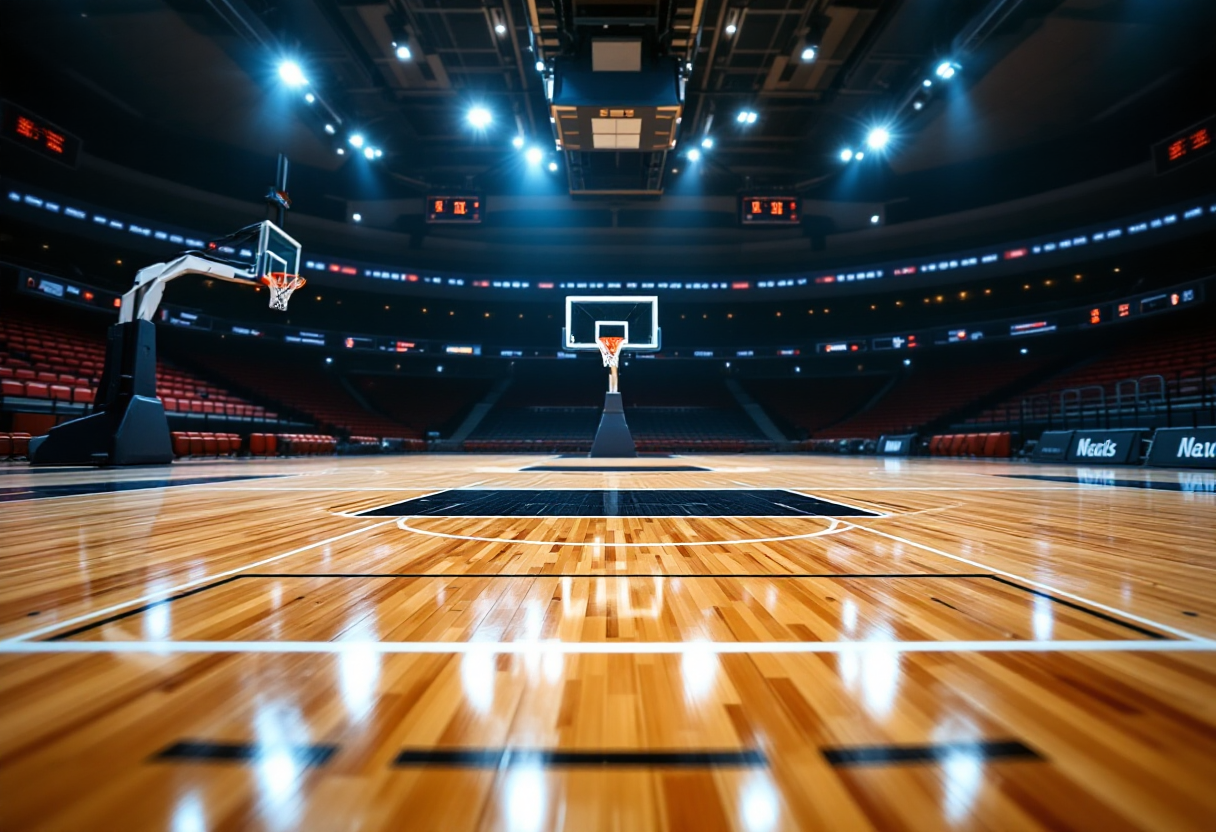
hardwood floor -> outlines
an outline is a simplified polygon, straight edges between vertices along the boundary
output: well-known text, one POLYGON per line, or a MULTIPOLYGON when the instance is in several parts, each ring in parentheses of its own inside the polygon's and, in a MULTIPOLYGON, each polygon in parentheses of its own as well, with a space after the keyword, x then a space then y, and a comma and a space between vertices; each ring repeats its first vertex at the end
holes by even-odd
POLYGON ((546 457, 452 455, 180 464, 112 472, 0 466, 0 826, 2 830, 610 830, 1216 830, 1216 474, 982 462, 783 456, 723 456, 639 461, 639 466, 704 467, 705 471, 596 471, 594 461, 546 457))

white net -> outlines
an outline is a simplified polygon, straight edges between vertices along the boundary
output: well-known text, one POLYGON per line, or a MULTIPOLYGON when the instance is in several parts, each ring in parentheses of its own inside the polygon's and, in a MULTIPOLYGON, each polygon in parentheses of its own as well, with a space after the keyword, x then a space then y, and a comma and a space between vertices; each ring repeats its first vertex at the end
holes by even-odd
POLYGON ((597 344, 603 357, 604 367, 617 367, 621 348, 626 340, 621 337, 602 337, 598 339, 597 344))
POLYGON ((305 285, 305 280, 297 275, 282 273, 272 273, 265 276, 260 280, 269 288, 269 306, 278 311, 286 311, 290 297, 295 290, 305 285))

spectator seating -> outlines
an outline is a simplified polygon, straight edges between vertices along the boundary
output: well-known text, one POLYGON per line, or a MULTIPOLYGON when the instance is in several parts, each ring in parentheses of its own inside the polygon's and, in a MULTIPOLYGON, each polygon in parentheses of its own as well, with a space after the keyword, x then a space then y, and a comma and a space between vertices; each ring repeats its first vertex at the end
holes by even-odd
POLYGON ((25 458, 28 454, 28 448, 31 435, 25 432, 2 432, 0 436, 0 460, 25 458))
POLYGON ((744 388, 764 409, 787 434, 794 437, 812 435, 856 412, 875 396, 891 378, 886 373, 872 375, 838 376, 815 378, 754 379, 743 381, 744 388))
POLYGON ((404 431, 399 427, 394 435, 414 435, 421 436, 430 431, 437 432, 444 436, 450 435, 476 403, 485 397, 493 383, 493 379, 431 376, 355 375, 351 379, 365 399, 380 411, 409 430, 404 431))
POLYGON ((179 458, 188 457, 196 458, 233 456, 241 450, 241 438, 238 434, 230 433, 196 432, 172 431, 171 438, 174 455, 179 458))
POLYGON ((815 438, 862 438, 875 439, 884 434, 899 434, 916 432, 918 428, 948 416, 980 398, 993 393, 1040 369, 1044 363, 1041 359, 1024 358, 1016 360, 995 361, 966 365, 954 361, 933 366, 915 367, 888 393, 872 407, 816 434, 815 438))
MULTIPOLYGON (((1023 401, 1045 398, 1053 409, 1059 407, 1059 394, 1062 390, 1101 387, 1107 404, 1113 404, 1120 381, 1143 380, 1147 376, 1163 376, 1170 395, 1176 398, 1202 394, 1205 377, 1209 396, 1216 381, 1216 329, 1211 326, 1210 317, 1197 323, 1192 321, 1180 327, 1176 321, 1153 337, 1138 337, 1104 357, 1067 371, 1010 398, 1006 402, 986 410, 967 424, 980 424, 1004 421, 1012 413, 1018 412, 1023 401)), ((1146 382, 1142 391, 1148 395, 1164 394, 1159 385, 1146 382)))

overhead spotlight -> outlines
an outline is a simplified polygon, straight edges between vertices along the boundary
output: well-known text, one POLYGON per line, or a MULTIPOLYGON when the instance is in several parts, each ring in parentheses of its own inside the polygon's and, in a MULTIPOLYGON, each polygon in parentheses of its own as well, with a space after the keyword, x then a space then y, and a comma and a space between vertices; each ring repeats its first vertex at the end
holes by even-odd
POLYGON ((358 223, 362 221, 362 215, 356 212, 352 214, 351 218, 353 222, 358 223))
POLYGON ((479 106, 475 106, 469 110, 467 117, 470 124, 475 128, 479 130, 485 130, 493 120, 492 114, 486 108, 479 106))
POLYGON ((512 140, 512 144, 515 149, 522 149, 524 142, 524 137, 517 135, 512 140))
POLYGON ((393 44, 395 57, 401 61, 408 61, 412 58, 412 54, 411 50, 407 44, 394 42, 393 44))
POLYGON ((535 63, 535 68, 537 72, 543 73, 546 69, 546 65, 544 61, 538 59, 535 63))
POLYGON ((731 35, 735 34, 737 31, 737 24, 733 23, 728 23, 725 29, 726 34, 731 35))
POLYGON ((922 83, 923 87, 928 88, 932 87, 933 83, 931 79, 925 78, 922 83))
POLYGON ((859 151, 854 154, 853 159, 857 161, 861 161, 865 155, 863 151, 859 151))
POLYGON ((877 127, 870 130, 866 137, 866 143, 869 148, 873 150, 881 150, 886 147, 890 140, 890 133, 885 127, 877 127))
POLYGON ((376 152, 375 148, 368 146, 363 149, 363 153, 366 159, 371 160, 376 158, 376 152))
POLYGON ((556 172, 558 169, 558 163, 555 161, 550 161, 548 165, 548 170, 551 172, 556 172))
POLYGON ((495 33, 499 35, 505 35, 507 31, 507 26, 503 23, 497 23, 494 27, 495 33))
POLYGON ((923 109, 925 105, 925 102, 919 98, 912 101, 912 106, 914 110, 919 111, 923 109))
POLYGON ((714 145, 714 138, 707 136, 701 140, 701 147, 707 150, 712 149, 714 145))
POLYGON ((1024 347, 1020 349, 1020 353, 1021 355, 1025 355, 1029 352, 1028 348, 1024 347))
POLYGON ((305 101, 309 104, 315 103, 316 99, 315 95, 310 92, 304 96, 305 101))
POLYGON ((339 156, 345 155, 346 152, 344 148, 340 147, 339 146, 336 150, 337 155, 341 155, 339 156))
POLYGON ((279 76, 284 83, 291 87, 297 87, 307 85, 308 81, 299 65, 294 61, 288 60, 280 63, 278 69, 279 76))
POLYGON ((355 148, 359 148, 363 147, 365 140, 361 133, 353 133, 348 138, 348 143, 355 148))
POLYGON ((739 25, 740 14, 738 9, 733 9, 729 14, 725 28, 725 33, 728 35, 733 35, 737 33, 739 25))
POLYGON ((907 358, 906 357, 903 361, 903 365, 906 366, 911 366, 911 359, 907 358))
POLYGON ((527 150, 525 157, 529 164, 534 165, 538 165, 543 159, 543 153, 539 148, 533 147, 527 150))
POLYGON ((701 157, 701 151, 696 148, 691 148, 687 153, 687 157, 689 161, 694 163, 699 161, 701 157))
POLYGON ((758 115, 755 111, 745 110, 741 110, 736 117, 737 121, 742 124, 753 124, 758 120, 758 115))
POLYGON ((935 70, 935 74, 942 80, 948 80, 954 77, 960 66, 952 61, 947 60, 939 63, 935 70))
POLYGON ((875 214, 870 216, 870 224, 879 224, 880 220, 880 216, 877 214, 875 214))
POLYGON ((839 156, 842 162, 846 163, 850 161, 854 158, 854 153, 852 149, 848 148, 845 148, 840 151, 839 156))
POLYGON ((383 152, 382 149, 376 148, 374 154, 375 158, 379 159, 383 156, 383 152))
POLYGON ((801 60, 808 63, 813 61, 817 58, 818 48, 814 45, 806 45, 801 52, 801 60))
POLYGON ((497 8, 491 8, 490 15, 494 32, 500 37, 506 35, 508 30, 501 10, 497 8))
POLYGON ((336 132, 334 125, 331 123, 327 123, 324 125, 324 129, 327 134, 332 135, 336 132))
POLYGON ((691 61, 687 61, 685 67, 686 71, 690 73, 693 71, 693 64, 691 61))

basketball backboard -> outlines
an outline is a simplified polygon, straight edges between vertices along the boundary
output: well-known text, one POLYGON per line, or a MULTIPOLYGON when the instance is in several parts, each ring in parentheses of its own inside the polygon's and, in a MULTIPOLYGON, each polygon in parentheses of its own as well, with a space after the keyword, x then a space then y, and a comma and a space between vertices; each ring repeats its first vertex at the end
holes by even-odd
POLYGON ((256 261, 254 265, 254 278, 258 279, 274 273, 285 273, 298 276, 300 268, 301 245, 270 220, 260 223, 256 261))
POLYGON ((620 350, 641 351, 656 351, 661 346, 661 333, 658 323, 658 296, 567 296, 565 324, 563 331, 563 348, 569 350, 600 350, 599 338, 620 337, 626 339, 620 350))

